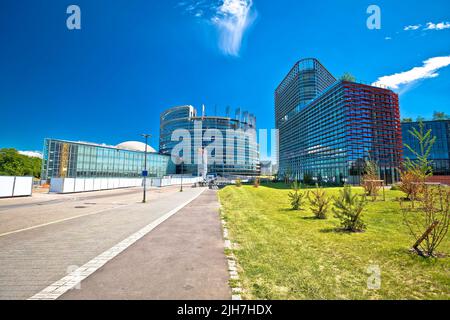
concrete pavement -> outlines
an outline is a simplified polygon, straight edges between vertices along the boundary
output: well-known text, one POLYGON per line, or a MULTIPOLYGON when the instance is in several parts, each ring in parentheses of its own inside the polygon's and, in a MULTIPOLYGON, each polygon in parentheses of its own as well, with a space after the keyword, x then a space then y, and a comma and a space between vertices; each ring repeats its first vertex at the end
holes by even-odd
MULTIPOLYGON (((90 200, 83 195, 69 196, 63 201, 35 204, 28 200, 29 205, 16 207, 16 203, 9 201, 7 210, 0 211, 0 293, 0 299, 25 299, 30 297, 66 275, 69 269, 73 270, 73 266, 81 266, 150 223, 156 220, 175 207, 203 191, 199 188, 185 188, 185 192, 179 193, 176 188, 168 189, 158 192, 149 192, 149 203, 145 204, 140 203, 141 195, 140 190, 123 194, 119 191, 102 193, 103 197, 95 197, 95 194, 89 194, 90 200)), ((216 210, 216 215, 207 215, 203 218, 211 224, 196 223, 184 220, 182 225, 173 225, 169 229, 165 226, 177 218, 177 214, 147 236, 150 236, 167 228, 165 232, 176 240, 183 234, 188 239, 186 232, 191 228, 191 238, 196 239, 192 232, 205 232, 210 235, 197 240, 204 244, 191 248, 192 254, 197 255, 196 247, 199 251, 210 240, 218 247, 214 247, 215 253, 211 256, 213 264, 223 258, 223 272, 226 272, 225 258, 223 254, 223 243, 219 240, 220 234, 219 218, 216 210), (208 233, 207 226, 213 225, 215 234, 208 233)), ((164 259, 164 252, 170 252, 171 240, 167 238, 160 245, 159 249, 153 248, 152 252, 160 252, 151 260, 164 259)), ((209 277, 206 266, 210 263, 204 260, 196 270, 205 270, 206 282, 209 277)), ((170 258, 166 264, 159 267, 161 271, 168 267, 173 267, 170 258)), ((132 246, 116 259, 134 248, 132 246)), ((146 239, 144 236, 135 246, 146 239)), ((0 201, 0 210, 4 204, 0 201)), ((191 211, 195 214, 199 209, 191 211)), ((88 286, 89 277, 85 282, 88 286)), ((186 284, 188 289, 192 284, 186 284)), ((201 215, 196 218, 202 220, 201 215)), ((209 257, 205 252, 204 257, 209 257)), ((94 273, 91 277, 98 275, 94 273)))
POLYGON ((154 230, 105 265, 81 283, 81 289, 71 290, 60 298, 65 299, 231 299, 231 293, 228 282, 227 262, 223 251, 224 247, 218 210, 219 206, 216 192, 208 189, 196 199, 154 230))

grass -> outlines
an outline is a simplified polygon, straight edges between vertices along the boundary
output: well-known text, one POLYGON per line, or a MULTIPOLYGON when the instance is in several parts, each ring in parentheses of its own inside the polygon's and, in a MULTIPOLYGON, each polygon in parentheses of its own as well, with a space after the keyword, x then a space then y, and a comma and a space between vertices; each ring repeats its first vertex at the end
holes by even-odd
MULTIPOLYGON (((403 223, 402 214, 395 199, 403 196, 401 191, 386 191, 386 202, 380 201, 370 202, 363 218, 369 228, 363 233, 354 233, 336 232, 339 223, 330 210, 327 220, 314 219, 307 202, 306 209, 302 211, 292 211, 289 204, 288 189, 284 189, 279 185, 263 185, 258 188, 251 186, 229 186, 219 191, 223 215, 228 227, 230 240, 238 244, 237 249, 232 249, 239 266, 239 272, 244 299, 450 299, 450 242, 447 236, 438 250, 448 255, 444 258, 434 259, 426 259, 410 253, 409 249, 414 242, 403 223), (381 269, 381 288, 377 290, 369 290, 367 284, 370 274, 367 269, 375 265, 381 269)), ((337 195, 339 188, 328 188, 327 195, 337 195)))

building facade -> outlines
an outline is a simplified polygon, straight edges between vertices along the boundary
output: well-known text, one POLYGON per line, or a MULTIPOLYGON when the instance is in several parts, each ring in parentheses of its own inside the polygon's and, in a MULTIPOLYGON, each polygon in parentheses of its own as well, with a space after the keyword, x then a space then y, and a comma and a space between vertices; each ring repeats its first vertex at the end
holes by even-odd
POLYGON ((179 106, 167 110, 160 115, 160 152, 180 159, 177 173, 189 173, 195 175, 200 175, 204 171, 222 176, 235 175, 243 175, 250 176, 257 175, 259 162, 258 146, 256 139, 256 118, 246 113, 237 113, 235 118, 228 117, 206 116, 203 109, 202 115, 198 115, 196 109, 192 106, 179 106), (179 150, 180 146, 184 141, 184 148, 179 150))
POLYGON ((380 178, 390 183, 398 180, 398 172, 402 159, 402 144, 398 96, 390 90, 348 81, 336 80, 316 59, 306 59, 298 62, 275 91, 275 119, 276 127, 279 131, 279 175, 301 180, 307 175, 315 180, 339 184, 344 183, 358 184, 364 169, 365 161, 369 159, 378 162, 380 178), (315 79, 305 84, 305 78, 315 79), (309 92, 307 96, 297 91, 309 92), (308 89, 303 88, 306 84, 308 89))
MULTIPOLYGON (((424 133, 431 129, 431 135, 436 137, 436 140, 431 150, 429 157, 433 171, 433 175, 438 176, 450 176, 450 120, 436 120, 432 121, 424 121, 424 133)), ((403 143, 410 146, 414 150, 420 150, 419 144, 417 140, 410 132, 415 128, 419 130, 419 122, 402 122, 402 133, 403 143)), ((417 160, 416 156, 406 147, 403 148, 405 159, 417 160)))
MULTIPOLYGON (((120 144, 116 146, 110 146, 84 142, 76 142, 54 139, 45 139, 43 156, 42 179, 47 180, 53 178, 86 178, 105 177, 124 178, 141 177, 144 169, 145 144, 138 142, 128 142, 120 144)), ((175 173, 175 165, 171 160, 169 156, 159 154, 151 147, 147 145, 147 169, 149 177, 162 177, 166 175, 175 173)))

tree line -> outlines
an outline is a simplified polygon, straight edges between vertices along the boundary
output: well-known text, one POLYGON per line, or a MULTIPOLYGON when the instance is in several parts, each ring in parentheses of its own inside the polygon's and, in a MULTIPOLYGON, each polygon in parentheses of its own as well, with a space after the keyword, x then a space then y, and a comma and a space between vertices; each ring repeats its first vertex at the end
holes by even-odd
POLYGON ((16 149, 12 148, 0 148, 0 176, 32 176, 36 178, 40 178, 41 172, 42 163, 42 159, 35 157, 31 157, 24 155, 20 154, 16 149))

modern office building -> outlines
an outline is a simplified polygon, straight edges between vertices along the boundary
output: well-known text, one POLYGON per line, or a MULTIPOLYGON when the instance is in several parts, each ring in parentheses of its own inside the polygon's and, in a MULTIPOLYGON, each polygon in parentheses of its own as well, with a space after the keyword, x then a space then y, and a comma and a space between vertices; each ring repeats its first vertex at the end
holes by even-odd
POLYGON ((189 173, 196 175, 204 171, 222 176, 239 175, 253 176, 258 174, 259 158, 258 147, 256 139, 256 118, 252 115, 245 112, 241 114, 239 110, 235 113, 235 117, 206 116, 204 106, 201 115, 197 115, 197 111, 193 106, 188 105, 170 108, 160 115, 160 153, 181 158, 183 164, 178 166, 178 173, 189 173), (179 151, 178 147, 185 140, 185 150, 179 151), (181 133, 183 138, 178 138, 181 133), (188 143, 186 139, 191 139, 188 143))
POLYGON ((268 160, 262 160, 260 163, 260 174, 263 176, 270 176, 274 174, 273 166, 272 161, 268 160))
POLYGON ((345 183, 358 184, 364 169, 365 160, 372 159, 378 163, 381 178, 390 183, 398 180, 398 171, 402 158, 402 146, 398 95, 390 90, 354 82, 335 79, 316 59, 306 59, 298 61, 275 91, 275 119, 276 127, 279 131, 279 175, 301 180, 307 175, 316 180, 335 183, 345 183))
MULTIPOLYGON (((450 120, 436 120, 432 121, 423 121, 424 127, 424 131, 426 132, 431 129, 431 135, 436 137, 436 141, 431 150, 429 158, 432 162, 433 174, 435 176, 449 176, 448 180, 450 183, 450 120)), ((415 128, 419 130, 419 122, 402 122, 402 135, 403 143, 409 145, 414 150, 420 150, 419 144, 417 140, 410 132, 415 128)), ((403 150, 405 159, 408 158, 414 161, 418 158, 405 146, 403 150)))
MULTIPOLYGON (((83 142, 76 142, 53 139, 45 139, 43 156, 42 179, 47 180, 53 178, 84 178, 105 177, 124 178, 141 177, 144 169, 145 144, 140 142, 134 141, 125 142, 116 146, 112 146, 83 142)), ((149 177, 162 177, 166 175, 175 173, 175 165, 171 160, 169 156, 157 153, 153 148, 147 145, 147 169, 149 177)))

